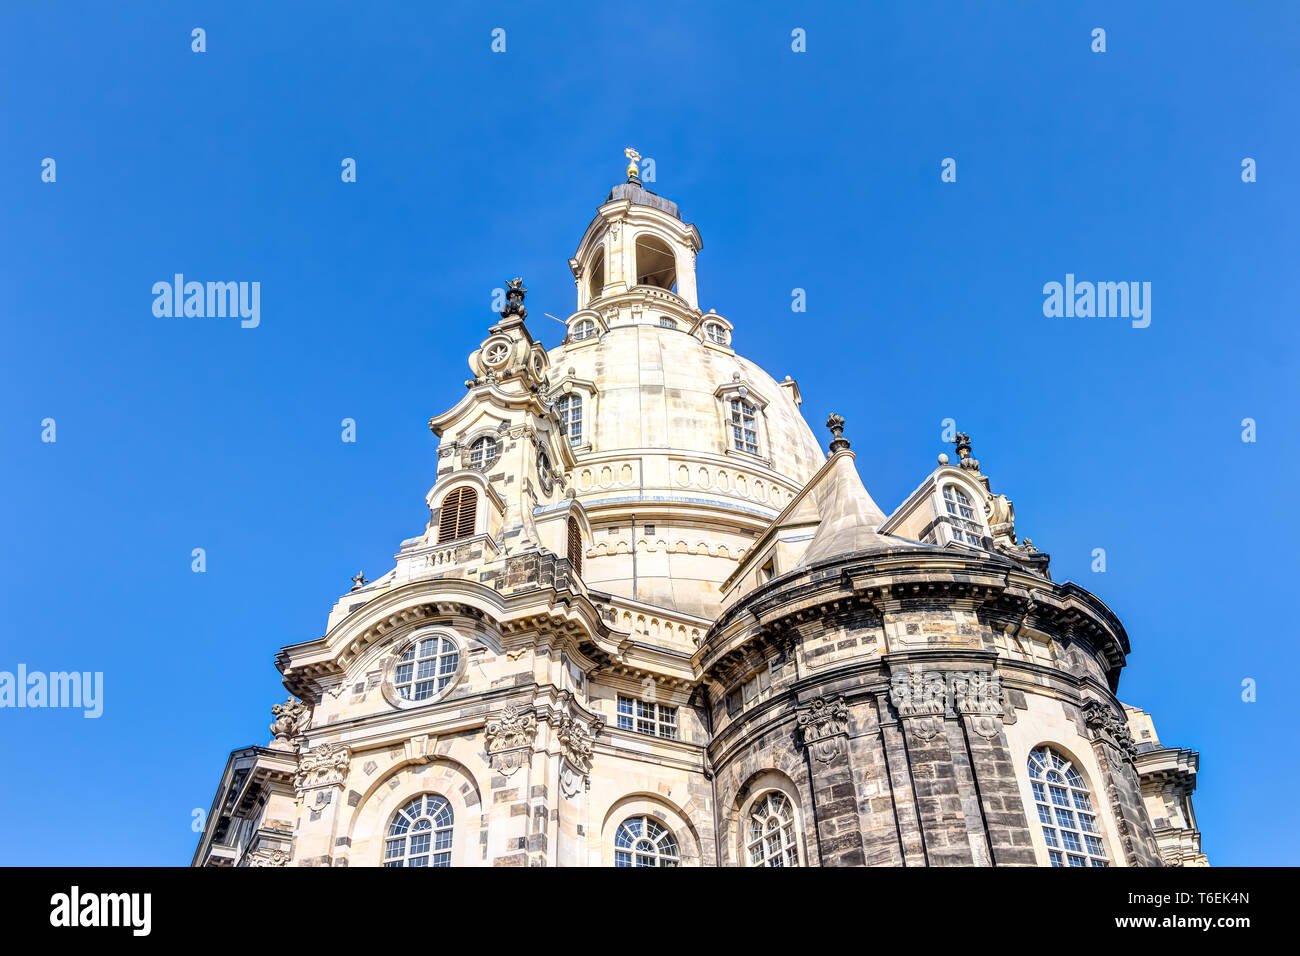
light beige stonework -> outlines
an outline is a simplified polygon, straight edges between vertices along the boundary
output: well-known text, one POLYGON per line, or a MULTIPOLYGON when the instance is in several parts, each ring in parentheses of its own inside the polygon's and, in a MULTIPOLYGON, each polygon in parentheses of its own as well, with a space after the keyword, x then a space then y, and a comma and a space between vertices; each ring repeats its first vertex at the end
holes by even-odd
POLYGON ((563 344, 548 351, 528 332, 522 282, 472 355, 465 398, 429 422, 440 444, 427 528, 400 544, 390 571, 340 596, 320 637, 283 648, 276 661, 292 698, 275 709, 271 744, 232 753, 193 862, 197 865, 377 866, 399 848, 404 862, 468 865, 614 865, 621 857, 689 865, 1024 864, 1050 862, 1026 762, 1045 745, 1067 758, 1092 795, 1098 847, 1090 859, 1115 865, 1204 862, 1190 805, 1197 755, 1161 747, 1143 711, 1122 711, 1113 695, 1128 646, 1121 624, 1087 591, 1050 581, 1046 556, 1016 534, 1011 501, 993 493, 965 441, 888 517, 870 498, 836 420, 829 458, 802 416, 800 389, 735 354, 731 321, 699 307, 696 262, 703 240, 673 205, 631 181, 609 193, 570 259, 578 300, 563 344), (403 808, 418 798, 442 814, 403 831, 403 808))

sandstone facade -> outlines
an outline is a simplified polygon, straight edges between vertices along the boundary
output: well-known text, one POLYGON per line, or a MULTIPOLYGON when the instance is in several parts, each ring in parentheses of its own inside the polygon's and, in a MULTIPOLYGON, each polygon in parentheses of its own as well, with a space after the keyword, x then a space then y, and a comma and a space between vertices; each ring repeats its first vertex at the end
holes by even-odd
POLYGON ((1017 536, 1012 502, 992 491, 965 435, 909 498, 886 516, 863 487, 841 419, 832 415, 829 457, 803 418, 798 384, 774 378, 733 351, 733 323, 699 307, 695 263, 703 241, 673 203, 644 189, 633 175, 603 202, 570 261, 578 296, 563 345, 547 351, 528 331, 523 282, 511 283, 506 309, 471 356, 465 398, 429 423, 440 443, 426 530, 401 543, 391 571, 342 595, 319 638, 283 648, 276 660, 291 698, 273 710, 272 742, 232 753, 194 857, 194 865, 498 865, 1144 866, 1204 863, 1191 805, 1197 754, 1161 745, 1147 715, 1115 698, 1130 641, 1114 613, 1084 588, 1050 580, 1047 556, 1017 536))

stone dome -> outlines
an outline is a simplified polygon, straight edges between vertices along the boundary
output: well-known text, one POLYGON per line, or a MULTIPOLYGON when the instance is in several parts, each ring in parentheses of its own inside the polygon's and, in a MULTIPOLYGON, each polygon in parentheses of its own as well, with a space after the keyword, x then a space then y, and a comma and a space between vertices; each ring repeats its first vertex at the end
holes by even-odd
MULTIPOLYGON (((614 325, 590 342, 567 343, 549 353, 552 369, 564 376, 596 383, 595 395, 585 415, 582 461, 624 451, 667 458, 680 464, 698 463, 769 476, 790 492, 802 486, 824 463, 825 455, 801 413, 794 381, 780 383, 754 363, 726 349, 710 347, 686 329, 661 327, 657 315, 635 324, 614 325), (756 454, 734 448, 732 400, 748 403, 755 411, 756 454)), ((662 477, 675 478, 674 469, 665 469, 662 477)), ((769 502, 785 504, 788 494, 769 502)))
POLYGON ((711 615, 718 609, 719 587, 757 536, 826 462, 826 456, 801 413, 798 385, 788 377, 780 382, 732 349, 733 323, 715 311, 703 311, 698 304, 696 257, 703 244, 697 228, 681 220, 676 205, 634 183, 614 189, 586 230, 570 262, 577 290, 577 310, 568 318, 565 342, 547 353, 547 395, 567 419, 574 462, 570 470, 571 486, 591 521, 594 537, 584 578, 595 587, 690 613, 711 615))

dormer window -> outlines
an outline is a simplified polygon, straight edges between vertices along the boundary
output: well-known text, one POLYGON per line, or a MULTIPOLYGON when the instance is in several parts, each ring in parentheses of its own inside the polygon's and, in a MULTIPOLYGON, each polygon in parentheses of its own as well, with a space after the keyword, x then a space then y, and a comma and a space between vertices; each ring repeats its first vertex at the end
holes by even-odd
POLYGON ((487 468, 499 458, 501 446, 500 441, 490 436, 482 436, 471 443, 470 448, 469 461, 470 467, 481 470, 487 468))
POLYGON ((571 338, 575 341, 583 341, 594 337, 596 333, 596 327, 594 321, 590 319, 582 319, 572 327, 571 338))
POLYGON ((708 340, 716 344, 726 346, 729 340, 726 328, 720 322, 707 322, 704 327, 705 333, 708 340))
POLYGON ((948 484, 943 487, 942 492, 944 507, 946 512, 945 521, 952 540, 978 548, 983 548, 985 531, 983 521, 977 515, 972 500, 964 490, 955 484, 948 484))
POLYGON ((743 399, 731 399, 730 404, 730 422, 732 445, 736 450, 755 455, 759 454, 758 434, 756 424, 756 410, 754 405, 743 399))
POLYGON ((561 397, 556 405, 556 411, 568 437, 569 444, 574 447, 581 445, 583 440, 582 399, 580 395, 572 394, 561 397))

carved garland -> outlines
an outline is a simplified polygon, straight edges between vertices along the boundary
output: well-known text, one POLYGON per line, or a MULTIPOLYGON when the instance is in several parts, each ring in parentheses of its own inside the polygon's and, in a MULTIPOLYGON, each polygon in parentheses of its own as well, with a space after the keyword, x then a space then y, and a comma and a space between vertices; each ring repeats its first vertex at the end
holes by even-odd
MULTIPOLYGON (((489 761, 493 769, 508 777, 531 758, 539 726, 537 710, 517 705, 508 705, 499 717, 486 723, 484 734, 489 761)), ((604 725, 604 720, 598 716, 587 725, 570 715, 553 713, 543 717, 554 726, 555 737, 569 772, 569 796, 576 791, 575 779, 580 783, 590 770, 594 752, 594 742, 604 725)))
POLYGON ((983 737, 992 738, 1000 732, 1004 708, 1001 676, 997 671, 925 672, 904 671, 891 675, 890 700, 900 718, 908 722, 915 736, 922 741, 930 739, 940 732, 942 718, 947 714, 968 717, 970 728, 983 737))
POLYGON ((531 756, 533 742, 537 732, 537 718, 534 710, 511 704, 506 707, 499 718, 488 723, 485 728, 485 739, 490 763, 493 769, 509 777, 531 756))
POLYGON ((348 772, 350 763, 350 754, 347 747, 326 743, 302 755, 299 760, 299 766, 294 778, 294 787, 298 792, 329 786, 342 786, 348 772))

